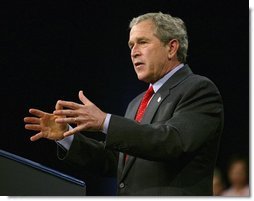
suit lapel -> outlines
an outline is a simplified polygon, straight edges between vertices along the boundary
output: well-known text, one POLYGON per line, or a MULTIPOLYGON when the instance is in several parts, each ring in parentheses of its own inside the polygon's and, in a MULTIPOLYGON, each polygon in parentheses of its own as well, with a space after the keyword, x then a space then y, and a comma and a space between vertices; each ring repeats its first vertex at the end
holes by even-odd
MULTIPOLYGON (((134 162, 135 162, 136 159, 137 158, 129 155, 128 158, 128 160, 127 160, 125 165, 123 167, 122 173, 120 178, 121 180, 124 179, 124 178, 127 174, 134 162)), ((124 162, 123 160, 122 162, 124 162)))
POLYGON ((164 99, 168 96, 170 91, 168 90, 162 90, 164 91, 159 91, 156 93, 155 93, 148 106, 141 121, 141 125, 142 124, 150 123, 152 120, 159 106, 164 99))
POLYGON ((146 124, 151 123, 154 116, 158 108, 165 98, 169 95, 170 95, 170 90, 176 86, 190 75, 192 72, 187 64, 184 67, 175 73, 172 77, 167 80, 159 90, 155 93, 148 106, 144 114, 141 124, 146 124))

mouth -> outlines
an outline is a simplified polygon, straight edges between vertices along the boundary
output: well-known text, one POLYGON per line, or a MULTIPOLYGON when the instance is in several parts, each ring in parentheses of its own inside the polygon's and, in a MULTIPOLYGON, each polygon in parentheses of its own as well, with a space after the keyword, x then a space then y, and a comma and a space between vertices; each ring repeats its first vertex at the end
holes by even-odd
POLYGON ((144 64, 143 62, 135 62, 134 65, 136 69, 137 67, 137 69, 142 67, 144 64))

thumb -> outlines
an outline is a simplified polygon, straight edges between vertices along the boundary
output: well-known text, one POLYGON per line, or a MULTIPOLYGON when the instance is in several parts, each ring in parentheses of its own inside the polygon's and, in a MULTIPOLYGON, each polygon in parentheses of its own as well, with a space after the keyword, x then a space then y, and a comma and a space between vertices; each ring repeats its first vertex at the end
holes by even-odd
POLYGON ((82 90, 80 90, 79 93, 79 97, 80 101, 84 104, 87 104, 92 103, 89 99, 85 97, 82 90))

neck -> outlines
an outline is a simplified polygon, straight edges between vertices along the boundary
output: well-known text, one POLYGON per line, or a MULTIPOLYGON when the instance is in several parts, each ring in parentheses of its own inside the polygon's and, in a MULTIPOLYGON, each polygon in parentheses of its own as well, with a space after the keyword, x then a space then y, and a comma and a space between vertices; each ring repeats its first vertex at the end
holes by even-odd
POLYGON ((152 84, 156 82, 162 78, 167 74, 174 69, 179 65, 182 64, 178 61, 173 62, 175 63, 171 63, 171 65, 169 65, 166 69, 162 70, 161 71, 160 76, 156 78, 155 79, 150 81, 151 85, 152 84))
POLYGON ((164 75, 171 71, 179 65, 182 63, 178 61, 178 60, 174 62, 172 62, 172 63, 168 69, 167 70, 165 74, 164 75))

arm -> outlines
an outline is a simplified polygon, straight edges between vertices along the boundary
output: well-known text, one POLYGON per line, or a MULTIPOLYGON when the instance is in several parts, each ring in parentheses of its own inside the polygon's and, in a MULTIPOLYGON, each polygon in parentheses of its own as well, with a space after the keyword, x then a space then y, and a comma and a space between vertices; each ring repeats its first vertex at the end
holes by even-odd
MULTIPOLYGON (((193 153, 206 143, 215 138, 217 138, 221 131, 223 122, 223 108, 220 95, 213 83, 206 79, 203 79, 197 82, 182 84, 182 89, 180 88, 171 91, 170 96, 175 98, 177 101, 175 110, 170 118, 156 121, 151 124, 146 124, 142 125, 132 120, 114 115, 112 115, 109 127, 106 143, 106 148, 123 152, 134 156, 152 160, 164 161, 174 159, 184 154, 193 153)), ((172 101, 170 98, 168 101, 172 101)))
MULTIPOLYGON (((89 137, 85 136, 80 133, 76 133, 75 135, 71 135, 61 140, 56 143, 60 146, 57 146, 57 155, 59 160, 64 160, 68 163, 75 168, 77 168, 82 171, 87 170, 94 173, 105 176, 116 176, 116 171, 118 160, 118 153, 109 150, 105 150, 105 146, 104 142, 100 142, 97 140, 90 138, 92 135, 89 137)), ((103 127, 103 130, 106 132, 107 129, 103 127)), ((69 130, 74 129, 69 126, 69 130)), ((109 117, 111 115, 106 115, 109 117)))
MULTIPOLYGON (((117 160, 117 156, 114 152, 107 150, 105 151, 103 143, 83 136, 83 135, 77 133, 74 135, 74 139, 71 143, 70 150, 66 152, 58 146, 58 157, 63 160, 65 159, 74 165, 79 169, 86 169, 104 175, 111 176, 116 174, 117 160)), ((36 131, 39 132, 31 137, 31 141, 35 141, 41 138, 58 141, 64 138, 64 133, 73 132, 74 129, 68 129, 68 123, 75 123, 71 121, 75 118, 71 117, 67 119, 65 115, 58 115, 47 113, 43 111, 36 109, 30 109, 29 112, 36 117, 28 117, 24 118, 25 124, 26 122, 25 129, 36 131), (63 118, 68 120, 68 122, 56 122, 58 118, 63 118)), ((99 129, 99 125, 101 125, 101 121, 99 121, 92 119, 96 124, 95 128, 99 129)), ((56 104, 56 110, 62 110, 63 108, 60 104, 56 104)), ((81 122, 77 121, 78 126, 75 128, 77 128, 81 122)), ((78 107, 79 109, 79 104, 74 105, 78 107)))
POLYGON ((79 133, 74 135, 74 139, 71 145, 69 150, 67 152, 63 152, 59 146, 58 149, 58 157, 60 160, 64 160, 71 165, 80 170, 87 170, 94 173, 105 176, 116 176, 117 171, 118 155, 117 153, 111 150, 106 150, 104 142, 100 142, 96 140, 87 137, 79 133))

